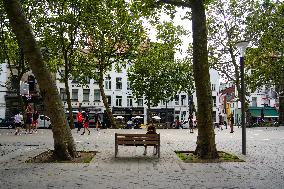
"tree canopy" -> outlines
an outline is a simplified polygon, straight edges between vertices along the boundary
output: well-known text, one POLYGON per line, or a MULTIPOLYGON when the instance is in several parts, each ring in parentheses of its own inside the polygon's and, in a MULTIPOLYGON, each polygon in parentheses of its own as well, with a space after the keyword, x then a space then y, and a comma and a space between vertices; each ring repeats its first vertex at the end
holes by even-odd
POLYGON ((280 85, 282 89, 279 92, 284 90, 283 84, 284 78, 283 74, 284 72, 284 32, 283 28, 284 20, 284 4, 276 1, 263 1, 258 3, 257 3, 255 11, 249 15, 247 20, 248 30, 248 35, 252 40, 252 45, 256 47, 249 49, 246 58, 246 68, 252 71, 248 76, 247 80, 250 88, 254 91, 256 89, 264 85, 274 85, 279 89, 280 85))
POLYGON ((222 78, 226 80, 234 83, 238 91, 239 96, 241 94, 240 83, 240 66, 238 57, 239 53, 235 44, 246 39, 246 22, 246 16, 253 11, 254 1, 248 0, 239 0, 241 1, 233 0, 228 1, 222 0, 214 0, 208 7, 208 19, 207 17, 209 36, 208 34, 209 50, 209 58, 210 66, 214 69, 218 71, 222 78))
POLYGON ((137 55, 128 71, 128 75, 132 90, 136 98, 145 96, 147 106, 157 106, 161 100, 168 101, 181 91, 192 91, 193 86, 192 69, 190 63, 182 61, 178 61, 174 59, 174 54, 181 43, 180 37, 184 32, 184 30, 178 26, 176 28, 171 22, 166 22, 156 26, 158 33, 157 38, 159 42, 152 42, 148 41, 145 45, 145 48, 140 50, 137 55))

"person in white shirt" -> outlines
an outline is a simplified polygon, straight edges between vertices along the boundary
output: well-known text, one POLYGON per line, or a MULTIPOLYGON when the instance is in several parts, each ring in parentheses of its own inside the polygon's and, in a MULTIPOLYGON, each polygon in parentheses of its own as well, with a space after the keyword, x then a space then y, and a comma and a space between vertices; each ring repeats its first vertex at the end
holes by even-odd
POLYGON ((16 130, 15 135, 18 135, 20 132, 21 124, 21 120, 22 122, 23 117, 20 113, 19 111, 14 117, 15 128, 16 130))

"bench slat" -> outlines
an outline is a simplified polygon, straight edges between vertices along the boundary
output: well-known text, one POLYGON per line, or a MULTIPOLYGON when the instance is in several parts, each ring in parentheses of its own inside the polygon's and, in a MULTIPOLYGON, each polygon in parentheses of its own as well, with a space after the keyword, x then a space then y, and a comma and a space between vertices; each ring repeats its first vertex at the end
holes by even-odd
POLYGON ((119 137, 121 136, 126 137, 147 137, 151 136, 152 137, 156 137, 160 135, 158 134, 122 134, 116 133, 116 136, 119 137))
POLYGON ((115 158, 117 155, 118 149, 118 145, 131 146, 155 146, 157 147, 158 157, 160 157, 160 134, 123 134, 115 133, 115 158))
POLYGON ((133 144, 134 146, 140 144, 145 145, 143 144, 147 145, 149 144, 158 145, 159 143, 159 141, 118 141, 117 143, 118 145, 129 144, 133 144))
POLYGON ((159 141, 159 138, 145 138, 147 137, 140 138, 134 137, 136 138, 130 138, 127 137, 123 138, 117 138, 117 141, 145 141, 143 140, 152 141, 159 141))

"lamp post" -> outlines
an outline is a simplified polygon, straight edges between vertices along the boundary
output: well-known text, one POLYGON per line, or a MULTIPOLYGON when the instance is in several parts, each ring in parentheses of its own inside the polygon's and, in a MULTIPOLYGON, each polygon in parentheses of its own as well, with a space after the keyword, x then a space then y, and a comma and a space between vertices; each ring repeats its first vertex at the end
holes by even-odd
POLYGON ((247 47, 249 43, 248 41, 240 41, 242 42, 238 42, 236 45, 239 51, 240 55, 240 65, 241 89, 241 116, 242 134, 242 154, 245 155, 246 155, 246 134, 245 117, 245 90, 244 73, 244 55, 247 47))

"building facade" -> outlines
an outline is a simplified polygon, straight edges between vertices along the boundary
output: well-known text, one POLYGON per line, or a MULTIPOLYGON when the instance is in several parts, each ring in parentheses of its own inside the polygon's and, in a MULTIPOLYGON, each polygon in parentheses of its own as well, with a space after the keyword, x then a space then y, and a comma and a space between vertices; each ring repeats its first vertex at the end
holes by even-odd
MULTIPOLYGON (((249 114, 253 113, 253 121, 256 122, 257 118, 261 117, 260 109, 264 109, 261 111, 267 111, 267 115, 263 115, 266 117, 273 118, 277 118, 278 116, 277 110, 279 106, 276 96, 277 97, 274 87, 266 87, 264 86, 255 91, 250 93, 250 96, 246 96, 246 97, 248 103, 248 107, 247 107, 249 114)), ((226 120, 229 114, 233 112, 234 118, 234 123, 239 124, 241 124, 241 102, 238 100, 237 95, 238 97, 238 92, 236 89, 235 85, 232 83, 224 83, 220 85, 222 89, 220 92, 220 110, 225 116, 224 115, 225 119, 226 120)), ((246 116, 246 119, 252 119, 246 116)))
MULTIPOLYGON (((104 90, 110 106, 115 117, 116 116, 123 116, 127 120, 132 117, 139 116, 143 117, 145 123, 147 119, 146 114, 147 108, 144 102, 145 102, 143 98, 139 98, 137 99, 133 96, 128 79, 127 74, 128 65, 127 67, 122 69, 118 72, 115 68, 105 74, 104 79, 104 90)), ((83 85, 73 80, 69 80, 69 83, 73 109, 76 110, 79 108, 93 110, 100 114, 103 114, 105 110, 98 84, 94 79, 87 79, 87 84, 83 85)), ((187 120, 189 115, 189 101, 188 94, 182 92, 175 96, 174 100, 166 104, 165 102, 160 102, 158 106, 150 108, 153 115, 157 115, 161 117, 160 122, 172 122, 176 119, 183 120, 187 120)), ((213 105, 213 114, 212 116, 215 123, 217 121, 219 98, 218 99, 219 85, 219 76, 218 72, 214 70, 210 70, 213 105)), ((57 86, 65 108, 67 109, 66 95, 65 90, 64 83, 57 81, 57 86)), ((193 100, 196 109, 197 102, 196 93, 193 93, 193 100)), ((195 113, 194 118, 195 120, 195 113)))
MULTIPOLYGON (((144 98, 137 99, 133 96, 127 76, 127 70, 130 65, 125 68, 122 68, 119 72, 114 68, 105 74, 104 79, 104 90, 110 107, 115 117, 118 116, 123 116, 126 121, 132 117, 139 116, 143 118, 145 123, 147 119, 146 115, 147 109, 144 98)), ((81 84, 75 79, 71 79, 68 81, 69 85, 73 110, 75 111, 79 109, 87 109, 103 116, 105 109, 100 92, 98 84, 95 80, 86 78, 86 84, 81 84)), ((180 121, 187 120, 190 112, 189 107, 190 100, 188 94, 182 92, 176 95, 173 100, 167 103, 161 102, 155 107, 151 107, 152 114, 162 117, 161 118, 160 122, 172 122, 176 119, 179 119, 180 121)), ((39 102, 41 98, 37 84, 35 79, 31 84, 30 79, 33 75, 30 71, 23 76, 21 83, 21 98, 27 97, 31 99, 23 99, 25 100, 29 100, 33 103, 38 106, 39 111, 44 114, 44 106, 39 102), (33 91, 31 94, 29 90, 33 91)), ((218 72, 214 70, 210 70, 210 79, 212 92, 213 108, 213 121, 217 123, 219 107, 219 80, 220 78, 218 72)), ((11 112, 7 113, 7 108, 12 105, 7 105, 7 96, 10 96, 5 85, 1 85, 0 102, 0 112, 2 118, 13 113, 11 112)), ((56 84, 65 109, 67 109, 66 93, 64 83, 59 81, 59 74, 57 74, 56 84)), ((2 83, 8 82, 9 72, 6 64, 1 64, 2 70, 0 77, 2 83)), ((197 102, 196 93, 193 93, 192 98, 195 110, 197 110, 197 102)), ((193 119, 197 119, 195 113, 193 113, 193 119)))

